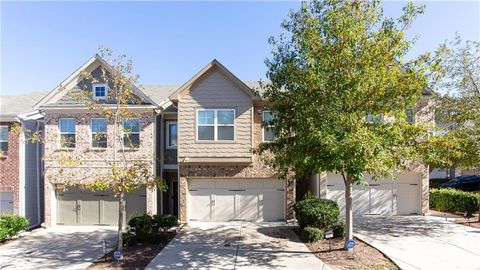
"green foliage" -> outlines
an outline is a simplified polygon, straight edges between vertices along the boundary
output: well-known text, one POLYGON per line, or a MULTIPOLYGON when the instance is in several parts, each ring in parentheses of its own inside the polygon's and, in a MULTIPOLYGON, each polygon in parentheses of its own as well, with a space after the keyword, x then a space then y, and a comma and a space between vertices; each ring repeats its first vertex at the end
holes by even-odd
POLYGON ((149 243, 153 244, 157 244, 166 243, 170 238, 171 234, 170 234, 166 232, 157 232, 149 236, 148 241, 149 243))
POLYGON ((325 199, 321 199, 314 197, 307 197, 307 198, 298 202, 294 204, 294 209, 296 213, 297 219, 301 228, 304 228, 308 226, 323 229, 328 229, 332 228, 338 222, 340 211, 336 202, 329 200, 325 199))
POLYGON ((444 132, 433 140, 428 161, 434 166, 445 167, 480 167, 480 109, 480 63, 480 41, 463 41, 458 34, 454 40, 440 45, 435 54, 435 59, 440 68, 433 73, 431 87, 444 95, 439 98, 436 114, 437 121, 444 132))
POLYGON ((312 227, 305 227, 302 232, 302 235, 304 239, 310 243, 316 242, 324 238, 324 231, 318 228, 312 227))
POLYGON ((28 229, 29 222, 27 221, 29 220, 24 217, 20 216, 11 214, 2 214, 4 215, 0 215, 0 242, 2 242, 16 235, 20 232, 28 229))
POLYGON ((141 216, 133 217, 128 223, 131 232, 133 232, 138 240, 142 242, 148 239, 148 237, 154 233, 155 231, 155 225, 153 217, 145 213, 145 214, 141 216))
POLYGON ((338 222, 333 228, 334 237, 338 237, 340 238, 344 236, 345 230, 345 223, 343 222, 338 222))
POLYGON ((177 226, 178 225, 178 221, 177 217, 169 214, 167 214, 162 216, 158 219, 158 223, 157 223, 159 228, 166 232, 167 231, 173 227, 177 226))
POLYGON ((132 246, 138 243, 138 241, 136 235, 130 232, 126 232, 128 233, 123 233, 123 247, 132 246))
POLYGON ((430 207, 441 211, 452 212, 464 212, 473 213, 480 210, 480 194, 478 194, 452 189, 430 189, 430 207))

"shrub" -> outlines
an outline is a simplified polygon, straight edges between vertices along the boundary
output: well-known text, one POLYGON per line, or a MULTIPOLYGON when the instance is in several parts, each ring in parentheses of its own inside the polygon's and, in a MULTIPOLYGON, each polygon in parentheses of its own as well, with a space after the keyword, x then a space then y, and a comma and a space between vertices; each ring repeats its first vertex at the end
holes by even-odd
POLYGON ((320 229, 313 227, 305 227, 303 230, 303 238, 310 243, 316 242, 324 238, 324 231, 320 229))
POLYGON ((333 228, 333 233, 335 238, 340 238, 344 237, 345 227, 345 223, 343 222, 338 222, 333 228))
POLYGON ((9 214, 4 214, 0 216, 0 242, 2 242, 16 235, 20 232, 28 229, 29 222, 27 218, 21 216, 9 214))
POLYGON ((135 235, 129 232, 127 233, 123 233, 123 247, 130 246, 134 245, 138 243, 137 239, 135 235))
POLYGON ((167 242, 170 236, 169 237, 169 233, 163 232, 158 232, 149 236, 148 241, 149 243, 154 244, 159 244, 167 242))
POLYGON ((131 232, 135 233, 137 240, 144 241, 154 232, 155 224, 154 226, 154 221, 153 217, 147 214, 143 214, 145 215, 134 217, 127 223, 129 224, 131 232))
POLYGON ((452 212, 464 212, 473 213, 479 211, 480 205, 480 195, 468 192, 452 189, 430 189, 430 207, 441 211, 452 212))
POLYGON ((171 228, 178 225, 178 221, 177 217, 169 214, 166 214, 161 217, 158 224, 161 229, 166 232, 167 231, 171 228))
POLYGON ((323 229, 327 229, 331 228, 338 222, 340 211, 337 203, 331 200, 324 199, 320 199, 315 197, 308 196, 303 200, 295 203, 294 208, 300 227, 304 228, 308 226, 323 229))

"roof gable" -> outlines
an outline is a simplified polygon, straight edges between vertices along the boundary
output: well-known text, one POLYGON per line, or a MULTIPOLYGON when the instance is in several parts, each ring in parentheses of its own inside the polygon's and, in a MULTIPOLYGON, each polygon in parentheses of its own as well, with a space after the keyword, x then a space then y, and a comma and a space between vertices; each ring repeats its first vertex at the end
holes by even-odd
POLYGON ((212 71, 217 70, 235 84, 239 88, 243 91, 249 96, 253 99, 256 98, 251 88, 238 78, 219 62, 219 61, 215 59, 197 73, 189 80, 168 97, 175 102, 179 100, 183 92, 191 90, 194 85, 201 80, 208 76, 212 71))
MULTIPOLYGON (((108 72, 114 70, 106 61, 96 54, 95 56, 91 58, 83 65, 68 77, 47 95, 38 102, 34 107, 36 109, 52 108, 60 106, 65 107, 76 105, 82 105, 81 99, 77 99, 83 90, 79 85, 90 83, 85 81, 81 74, 85 71, 89 73, 95 78, 94 74, 98 74, 102 67, 108 72)), ((134 98, 137 102, 134 104, 154 106, 158 105, 137 87, 138 86, 133 85, 135 92, 134 98)), ((112 100, 106 100, 105 103, 108 104, 112 102, 112 100)))

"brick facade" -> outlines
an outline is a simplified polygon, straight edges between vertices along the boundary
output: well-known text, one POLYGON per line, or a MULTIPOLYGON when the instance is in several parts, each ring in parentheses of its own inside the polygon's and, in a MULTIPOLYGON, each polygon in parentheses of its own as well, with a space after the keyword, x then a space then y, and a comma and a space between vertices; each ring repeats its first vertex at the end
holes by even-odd
MULTIPOLYGON (((13 211, 15 214, 19 214, 19 181, 20 177, 19 166, 19 155, 20 139, 18 134, 13 134, 9 130, 8 148, 8 152, 3 154, 0 158, 0 192, 13 192, 13 211)), ((12 122, 0 122, 0 125, 5 126, 9 126, 9 128, 16 123, 12 122)))
MULTIPOLYGON (((115 139, 113 119, 108 121, 107 132, 108 147, 104 149, 92 149, 91 144, 90 119, 95 118, 104 118, 103 116, 93 113, 60 113, 46 112, 45 117, 45 219, 47 225, 51 225, 52 217, 51 201, 55 184, 78 185, 86 184, 91 181, 97 176, 106 175, 109 171, 115 155, 117 161, 122 160, 119 156, 123 154, 119 149, 116 153, 111 145, 116 139, 117 150, 123 142, 120 138, 115 139), (58 125, 60 118, 76 118, 76 145, 74 149, 65 150, 60 148, 59 130, 58 125), (60 160, 75 159, 82 160, 73 167, 68 167, 60 165, 60 160)), ((137 161, 141 161, 149 164, 149 173, 153 175, 154 171, 154 151, 155 147, 154 130, 155 116, 153 111, 141 112, 136 118, 140 118, 140 146, 135 149, 127 150, 125 154, 127 160, 132 162, 137 161)), ((153 213, 156 205, 155 196, 155 191, 147 189, 146 196, 146 206, 147 212, 153 213)))

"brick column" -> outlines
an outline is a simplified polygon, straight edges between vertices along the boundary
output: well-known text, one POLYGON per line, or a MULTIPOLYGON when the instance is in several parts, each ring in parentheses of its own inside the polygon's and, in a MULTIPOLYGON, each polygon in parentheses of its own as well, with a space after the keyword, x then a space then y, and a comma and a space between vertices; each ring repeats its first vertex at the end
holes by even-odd
POLYGON ((422 208, 420 213, 425 214, 429 212, 429 169, 428 165, 422 165, 421 168, 421 178, 422 176, 421 183, 421 188, 422 192, 421 197, 421 206, 422 208))
POLYGON ((288 179, 287 181, 286 200, 287 198, 286 209, 286 216, 287 220, 290 219, 294 219, 295 216, 293 206, 295 203, 295 180, 293 179, 288 179))
POLYGON ((152 215, 157 214, 156 207, 155 208, 156 202, 156 188, 152 188, 152 189, 147 188, 146 191, 146 212, 152 215))
POLYGON ((187 222, 187 198, 186 200, 187 192, 187 178, 183 176, 180 176, 179 179, 179 217, 178 217, 180 222, 187 222))

